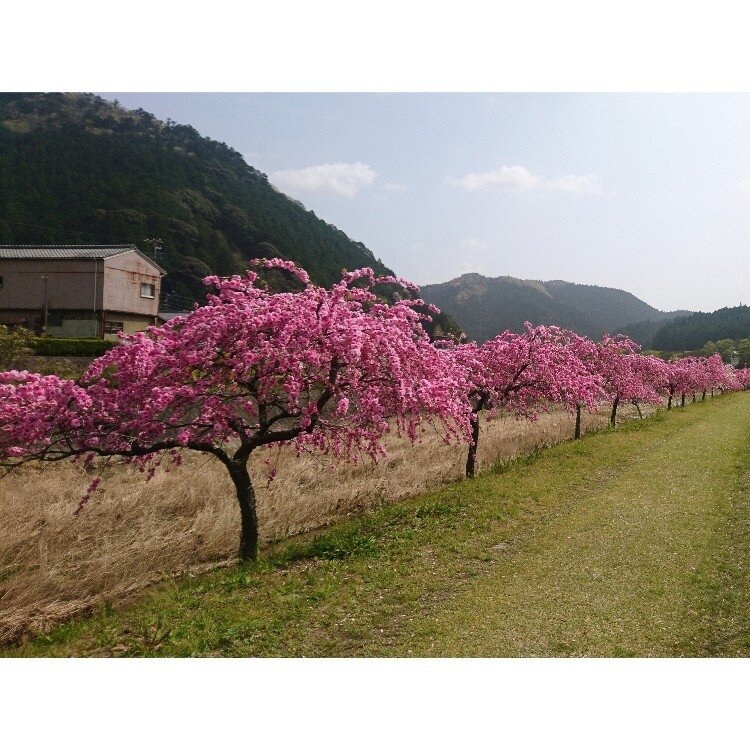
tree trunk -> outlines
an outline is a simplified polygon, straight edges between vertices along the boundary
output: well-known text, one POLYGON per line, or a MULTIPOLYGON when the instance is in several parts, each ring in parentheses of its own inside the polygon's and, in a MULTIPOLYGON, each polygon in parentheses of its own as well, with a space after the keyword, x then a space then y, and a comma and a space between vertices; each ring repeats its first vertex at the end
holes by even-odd
POLYGON ((639 404, 637 401, 633 401, 633 405, 634 405, 637 411, 638 415, 641 420, 643 419, 643 415, 640 408, 639 404))
POLYGON ((610 423, 611 427, 616 427, 616 415, 617 409, 619 402, 619 396, 614 399, 610 419, 610 423))
POLYGON ((711 388, 710 393, 711 398, 715 397, 714 396, 714 390, 715 389, 711 388))
POLYGON ((703 390, 702 395, 702 401, 705 401, 706 395, 706 390, 703 390))
POLYGON ((692 397, 692 403, 696 403, 696 394, 697 393, 693 392, 692 397))
POLYGON ((681 407, 684 407, 685 405, 685 393, 682 393, 681 396, 681 407))
POLYGON ((672 406, 672 393, 669 393, 668 398, 667 410, 671 410, 672 406))
POLYGON ((575 426, 574 439, 580 439, 581 435, 581 406, 579 403, 576 407, 576 415, 575 426))
POLYGON ((466 477, 470 478, 475 476, 476 466, 476 459, 479 434, 479 417, 478 413, 473 413, 471 418, 472 432, 472 442, 469 446, 466 467, 466 477))
POLYGON ((241 530, 239 550, 239 557, 241 561, 256 561, 258 556, 258 523, 256 507, 256 499, 249 472, 246 464, 234 460, 229 468, 232 479, 235 486, 236 494, 241 514, 241 530))

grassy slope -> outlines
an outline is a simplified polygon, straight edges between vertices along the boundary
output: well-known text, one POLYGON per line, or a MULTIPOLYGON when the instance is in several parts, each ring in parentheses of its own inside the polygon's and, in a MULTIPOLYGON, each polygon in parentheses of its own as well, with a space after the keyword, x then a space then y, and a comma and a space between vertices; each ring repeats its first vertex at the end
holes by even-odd
POLYGON ((749 520, 750 476, 746 468, 750 457, 750 392, 726 397, 556 447, 507 468, 387 508, 335 528, 311 542, 288 543, 259 564, 168 584, 122 610, 105 609, 87 620, 62 627, 19 648, 6 650, 5 655, 333 655, 745 655, 750 649, 750 549, 743 533, 749 520))

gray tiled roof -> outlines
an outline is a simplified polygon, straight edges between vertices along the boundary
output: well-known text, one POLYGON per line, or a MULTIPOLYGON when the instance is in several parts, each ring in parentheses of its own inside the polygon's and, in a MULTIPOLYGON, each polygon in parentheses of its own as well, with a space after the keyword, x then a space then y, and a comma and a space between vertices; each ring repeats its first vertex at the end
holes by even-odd
POLYGON ((189 315, 190 311, 181 312, 163 311, 158 311, 158 317, 163 321, 168 321, 176 317, 183 317, 189 315))
POLYGON ((120 244, 118 245, 0 245, 0 259, 102 259, 137 250, 136 246, 132 244, 120 244))

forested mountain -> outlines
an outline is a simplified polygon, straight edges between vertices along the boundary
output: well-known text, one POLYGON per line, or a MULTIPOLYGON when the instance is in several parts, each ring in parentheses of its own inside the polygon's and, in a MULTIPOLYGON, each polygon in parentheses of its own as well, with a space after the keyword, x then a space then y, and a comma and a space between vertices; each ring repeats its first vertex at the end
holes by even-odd
MULTIPOLYGON (((661 320, 651 320, 641 321, 623 326, 617 332, 625 335, 638 343, 645 349, 654 349, 654 340, 657 333, 660 329, 670 321, 663 319, 661 320)), ((673 319, 680 317, 677 313, 673 319)), ((689 315, 690 313, 683 313, 689 315)))
POLYGON ((422 287, 422 296, 451 315, 471 338, 481 341, 491 338, 504 329, 520 330, 526 320, 536 325, 559 325, 597 339, 605 332, 615 333, 630 324, 646 321, 663 321, 681 313, 666 313, 656 309, 629 293, 621 290, 559 281, 540 282, 507 277, 489 278, 474 273, 465 275, 446 283, 422 287))
POLYGON ((273 187, 264 174, 246 164, 242 156, 227 145, 205 138, 190 126, 160 121, 144 110, 131 111, 90 94, 0 94, 0 243, 61 243, 134 242, 153 257, 153 246, 143 240, 160 237, 163 246, 156 259, 168 271, 163 290, 177 308, 201 296, 201 278, 211 273, 224 275, 245 270, 249 258, 279 256, 302 265, 316 283, 328 285, 339 279, 341 270, 370 266, 381 274, 389 271, 368 249, 273 187))
POLYGON ((725 339, 738 340, 750 337, 750 307, 745 305, 735 307, 723 308, 710 313, 697 313, 663 324, 655 334, 653 340, 653 348, 669 351, 683 351, 700 349, 709 341, 715 342, 725 339))

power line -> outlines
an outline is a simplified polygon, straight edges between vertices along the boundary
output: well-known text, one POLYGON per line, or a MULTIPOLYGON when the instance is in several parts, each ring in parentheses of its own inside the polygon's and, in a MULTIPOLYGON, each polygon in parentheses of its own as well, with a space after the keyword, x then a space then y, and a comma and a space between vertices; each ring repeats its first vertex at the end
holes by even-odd
POLYGON ((162 240, 159 238, 150 238, 143 241, 151 246, 153 254, 153 260, 158 264, 160 260, 160 257, 163 246, 162 240))
POLYGON ((42 225, 20 222, 15 222, 5 219, 0 218, 0 222, 8 224, 44 229, 48 229, 67 234, 86 235, 91 237, 95 237, 100 240, 111 240, 137 242, 142 242, 150 245, 152 249, 154 262, 159 263, 161 254, 163 250, 163 241, 159 238, 130 238, 119 236, 105 236, 79 230, 70 230, 42 225))
POLYGON ((188 310, 191 310, 196 302, 196 299, 174 292, 167 292, 162 297, 160 304, 160 309, 163 311, 171 311, 180 312, 188 310))
POLYGON ((195 298, 184 295, 179 294, 172 292, 166 292, 164 295, 164 301, 174 302, 180 304, 192 304, 196 301, 195 298))
POLYGON ((81 230, 72 230, 59 227, 53 227, 22 222, 16 222, 0 218, 0 222, 11 225, 25 226, 34 228, 47 229, 67 234, 74 234, 91 236, 101 240, 114 240, 138 242, 143 242, 148 241, 144 238, 140 238, 107 236, 88 232, 81 230))

